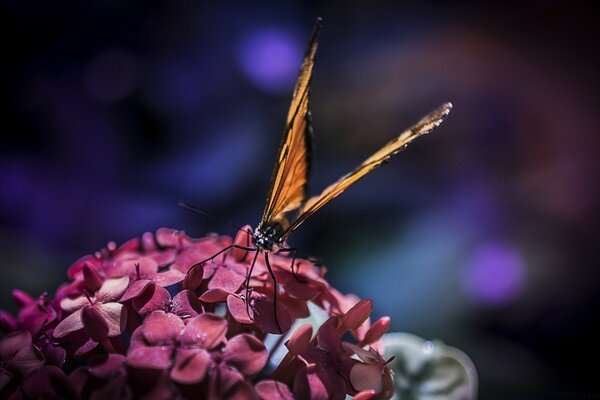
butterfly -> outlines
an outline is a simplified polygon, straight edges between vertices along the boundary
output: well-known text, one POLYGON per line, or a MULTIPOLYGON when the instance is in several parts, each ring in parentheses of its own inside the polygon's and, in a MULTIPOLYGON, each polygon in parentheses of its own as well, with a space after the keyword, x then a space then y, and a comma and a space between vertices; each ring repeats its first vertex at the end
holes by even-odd
MULTIPOLYGON (((312 152, 312 130, 310 108, 310 88, 321 29, 321 20, 319 19, 314 29, 300 69, 288 114, 283 138, 277 156, 262 216, 257 227, 251 235, 252 247, 235 244, 228 246, 200 264, 211 260, 228 249, 235 247, 248 251, 254 251, 255 255, 246 279, 246 303, 248 308, 249 298, 249 279, 259 253, 265 254, 265 262, 275 286, 274 305, 276 310, 277 288, 276 281, 268 257, 269 252, 294 252, 292 263, 292 272, 296 249, 284 247, 286 240, 303 222, 353 184, 380 166, 388 162, 391 157, 401 151, 417 137, 427 134, 440 125, 452 108, 452 103, 444 103, 373 154, 357 167, 326 188, 318 195, 308 198, 307 193, 312 152)), ((281 329, 275 312, 276 325, 281 329)))

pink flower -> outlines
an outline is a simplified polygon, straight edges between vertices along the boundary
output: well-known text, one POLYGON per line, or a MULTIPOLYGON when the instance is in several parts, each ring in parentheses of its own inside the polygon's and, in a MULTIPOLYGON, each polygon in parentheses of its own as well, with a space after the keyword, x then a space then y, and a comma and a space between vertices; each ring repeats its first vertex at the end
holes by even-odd
MULTIPOLYGON (((123 398, 215 398, 266 399, 321 398, 342 399, 349 394, 361 399, 390 397, 391 377, 387 364, 380 356, 381 337, 389 327, 389 318, 383 317, 371 325, 369 318, 373 305, 371 301, 340 293, 327 282, 324 270, 309 261, 280 254, 269 254, 270 263, 277 285, 273 280, 262 254, 258 255, 250 276, 255 253, 233 248, 214 257, 221 249, 234 243, 249 247, 251 243, 247 231, 242 231, 234 238, 214 235, 194 240, 182 232, 162 228, 154 234, 145 234, 119 246, 110 242, 106 248, 77 260, 68 270, 69 281, 59 287, 53 298, 47 294, 34 298, 20 291, 13 292, 20 309, 16 317, 0 311, 0 325, 8 334, 1 341, 0 393, 24 397, 123 398), (270 335, 289 331, 298 319, 309 316, 309 302, 322 309, 330 318, 315 329, 306 324, 292 332, 285 345, 289 352, 273 370, 267 368, 270 355, 263 341, 270 335)), ((271 353, 284 343, 281 336, 271 353)))
POLYGON ((127 314, 123 304, 116 302, 125 291, 129 282, 129 277, 106 279, 93 296, 83 295, 73 299, 67 298, 63 299, 60 304, 63 310, 71 313, 56 326, 53 334, 55 338, 60 339, 72 333, 85 329, 86 335, 89 339, 81 350, 89 350, 95 346, 94 342, 99 342, 108 347, 106 351, 112 351, 112 346, 107 339, 121 334, 125 327, 127 314))
POLYGON ((31 334, 26 331, 16 331, 3 337, 0 341, 0 394, 11 391, 10 384, 14 386, 25 378, 31 373, 44 364, 44 360, 42 355, 39 351, 32 343, 31 334))

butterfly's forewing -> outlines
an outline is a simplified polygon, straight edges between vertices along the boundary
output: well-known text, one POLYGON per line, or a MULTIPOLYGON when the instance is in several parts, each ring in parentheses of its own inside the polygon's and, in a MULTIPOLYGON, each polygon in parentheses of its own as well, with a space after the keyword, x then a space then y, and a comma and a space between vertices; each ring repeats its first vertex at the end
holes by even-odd
POLYGON ((337 181, 329 186, 320 194, 309 199, 302 207, 299 211, 297 218, 289 225, 283 235, 284 239, 303 222, 314 213, 353 184, 373 170, 388 161, 390 157, 404 149, 410 143, 418 137, 428 133, 441 124, 452 108, 452 103, 445 103, 423 118, 416 124, 388 143, 383 147, 372 155, 355 169, 349 173, 343 176, 337 181))
POLYGON ((307 185, 312 153, 312 145, 309 106, 309 93, 320 29, 320 20, 318 20, 305 55, 295 88, 290 108, 288 114, 285 132, 277 157, 260 225, 270 222, 276 221, 282 224, 284 228, 288 225, 286 214, 290 211, 299 208, 306 199, 307 185))

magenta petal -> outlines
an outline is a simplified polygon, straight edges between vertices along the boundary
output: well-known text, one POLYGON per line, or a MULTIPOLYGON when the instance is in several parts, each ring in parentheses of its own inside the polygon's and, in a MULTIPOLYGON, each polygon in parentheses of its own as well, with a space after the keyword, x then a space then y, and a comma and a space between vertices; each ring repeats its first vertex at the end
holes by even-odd
POLYGON ((75 356, 81 356, 89 352, 97 347, 99 343, 96 341, 92 339, 87 339, 79 344, 79 345, 73 352, 75 356))
POLYGON ((207 349, 211 349, 224 341, 228 326, 227 321, 220 316, 210 313, 203 313, 189 320, 182 333, 179 339, 180 343, 197 346, 207 349))
POLYGON ((208 303, 223 302, 227 298, 230 293, 220 288, 216 288, 214 289, 210 289, 205 292, 200 296, 200 300, 208 303))
POLYGON ((249 324, 253 323, 253 310, 246 307, 246 302, 238 296, 230 294, 227 298, 227 303, 228 309, 230 313, 236 322, 244 324, 249 324))
POLYGON ((185 232, 169 228, 159 228, 155 234, 155 238, 159 245, 166 247, 171 247, 178 248, 181 244, 184 237, 185 237, 185 232))
POLYGON ((183 288, 189 290, 193 290, 197 289, 201 285, 204 278, 204 266, 200 265, 195 265, 194 267, 189 269, 186 274, 183 280, 183 288))
POLYGON ((24 291, 17 289, 13 289, 11 294, 16 303, 21 307, 23 307, 33 303, 35 300, 29 294, 24 291))
POLYGON ((230 293, 234 293, 241 287, 245 280, 245 276, 241 275, 226 268, 221 267, 216 269, 214 274, 208 284, 208 289, 220 289, 226 292, 230 293))
POLYGON ((170 367, 171 363, 171 359, 172 347, 168 346, 157 346, 153 347, 139 347, 130 351, 127 356, 127 363, 131 366, 139 368, 158 369, 165 369, 170 367))
POLYGON ((322 324, 317 333, 316 337, 318 346, 322 349, 326 350, 331 357, 336 356, 342 353, 341 341, 336 329, 337 321, 337 317, 333 317, 322 324))
POLYGON ((127 288, 129 284, 129 277, 123 276, 124 277, 109 279, 105 280, 102 286, 98 291, 96 295, 96 300, 100 302, 116 301, 121 297, 127 288))
POLYGON ((263 369, 267 361, 267 357, 268 353, 263 343, 255 337, 247 334, 240 334, 229 340, 223 351, 223 358, 229 366, 233 366, 244 375, 248 376, 256 374, 263 369))
POLYGON ((9 313, 3 310, 0 310, 0 329, 4 332, 10 332, 16 329, 17 323, 16 319, 9 313))
POLYGON ((113 303, 97 304, 92 307, 94 309, 99 313, 108 329, 107 333, 108 337, 113 337, 121 334, 125 329, 127 318, 126 308, 122 304, 111 302, 113 303))
POLYGON ((202 304, 193 292, 188 290, 182 290, 173 297, 171 304, 171 312, 175 314, 184 319, 194 317, 203 312, 202 304))
POLYGON ((390 317, 384 316, 377 320, 369 329, 361 342, 361 345, 364 345, 373 343, 380 339, 387 331, 389 328, 391 321, 390 317))
POLYGON ((313 299, 319 295, 321 291, 309 284, 303 281, 304 278, 300 276, 301 277, 296 278, 292 276, 283 285, 287 293, 297 298, 308 301, 313 299))
POLYGON ((146 287, 152 283, 152 281, 147 279, 140 279, 142 280, 137 280, 131 283, 122 296, 119 302, 124 302, 136 297, 140 295, 146 288, 146 287))
POLYGON ((382 365, 374 364, 356 363, 350 372, 350 380, 353 387, 356 391, 369 390, 373 390, 376 392, 380 392, 383 387, 383 371, 384 367, 382 365))
POLYGON ((22 388, 28 398, 42 399, 77 398, 71 387, 64 372, 60 368, 53 366, 43 366, 34 371, 27 377, 23 383, 22 388))
POLYGON ((289 312, 285 306, 278 302, 277 305, 277 322, 275 319, 275 309, 273 301, 269 299, 259 298, 254 303, 255 316, 254 321, 257 326, 267 333, 279 334, 287 332, 291 328, 292 320, 289 312), (279 321, 279 327, 277 324, 279 321))
POLYGON ((294 381, 294 392, 297 398, 301 399, 322 400, 328 400, 330 397, 327 388, 329 384, 329 380, 327 378, 325 373, 316 364, 312 364, 305 367, 296 375, 296 379, 294 381))
POLYGON ((154 275, 152 279, 153 279, 154 283, 162 287, 167 287, 180 282, 183 281, 186 276, 187 275, 175 269, 170 269, 163 272, 154 275))
MULTIPOLYGON (((234 244, 244 247, 252 247, 252 229, 248 224, 240 229, 236 235, 234 240, 234 244)), ((234 247, 230 251, 231 254, 236 261, 241 262, 247 257, 248 251, 234 247)))
POLYGON ((351 398, 354 400, 369 400, 375 398, 376 392, 373 390, 365 390, 361 391, 351 398))
POLYGON ((142 317, 154 311, 167 309, 171 300, 169 292, 164 288, 151 283, 141 295, 133 299, 132 304, 133 307, 142 317))
POLYGON ((23 376, 27 376, 30 372, 40 367, 45 363, 42 355, 36 347, 32 345, 30 332, 24 331, 17 331, 4 336, 0 341, 0 355, 2 363, 20 372, 23 376))
POLYGON ((255 389, 257 394, 261 400, 293 400, 294 398, 288 386, 281 382, 272 380, 264 380, 259 382, 255 385, 255 389))
POLYGON ((145 318, 143 325, 139 328, 147 342, 153 344, 157 344, 170 343, 176 340, 182 332, 185 326, 183 321, 180 318, 173 314, 162 311, 155 311, 145 318))
POLYGON ((302 353, 308 346, 312 337, 312 326, 309 324, 304 324, 297 329, 289 340, 285 344, 289 350, 291 354, 297 355, 302 353))
POLYGON ((54 330, 53 335, 56 338, 61 338, 70 333, 84 328, 82 317, 82 309, 80 309, 69 315, 58 324, 54 330))
POLYGON ((68 298, 70 297, 65 298, 60 301, 60 307, 68 313, 73 312, 82 308, 82 307, 90 305, 90 299, 84 296, 80 296, 75 298, 68 298))
POLYGON ((125 365, 126 359, 124 355, 112 353, 113 354, 104 355, 93 360, 93 365, 89 367, 90 374, 96 377, 104 379, 108 379, 116 373, 123 371, 125 365))
POLYGON ((176 382, 183 384, 193 384, 201 382, 204 378, 211 361, 211 357, 207 351, 202 349, 185 349, 181 348, 177 350, 173 368, 170 373, 171 379, 176 382))
POLYGON ((373 307, 373 304, 371 300, 361 300, 343 315, 342 319, 345 327, 349 330, 353 330, 357 329, 368 319, 373 307))
POLYGON ((5 361, 10 359, 14 356, 15 352, 24 347, 30 346, 32 342, 32 338, 30 333, 26 331, 17 331, 6 335, 0 339, 0 358, 5 361))
POLYGON ((102 286, 103 280, 99 273, 97 269, 93 267, 89 264, 85 263, 82 268, 84 280, 85 288, 91 293, 95 293, 102 286))
POLYGON ((93 267, 98 268, 100 267, 101 261, 95 256, 90 255, 86 255, 79 259, 74 262, 67 270, 67 274, 70 279, 74 279, 77 275, 81 273, 85 264, 88 264, 93 267))

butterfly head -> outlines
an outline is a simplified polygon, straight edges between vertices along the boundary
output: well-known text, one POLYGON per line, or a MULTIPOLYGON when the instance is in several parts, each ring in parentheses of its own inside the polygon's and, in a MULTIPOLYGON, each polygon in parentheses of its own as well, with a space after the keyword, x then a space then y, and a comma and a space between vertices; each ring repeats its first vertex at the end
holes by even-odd
POLYGON ((283 226, 278 222, 268 222, 262 225, 262 223, 257 227, 252 236, 253 245, 260 250, 268 252, 277 251, 281 246, 284 240, 283 236, 284 230, 283 226))

